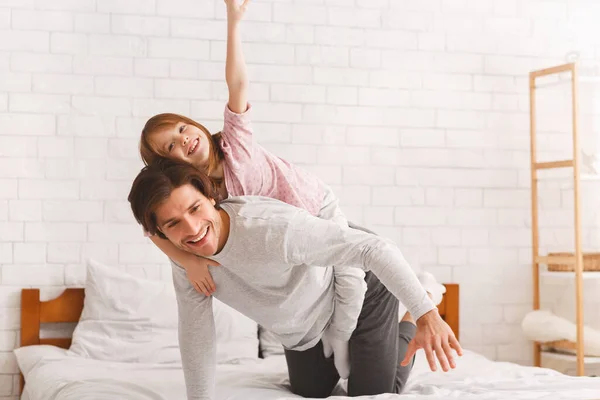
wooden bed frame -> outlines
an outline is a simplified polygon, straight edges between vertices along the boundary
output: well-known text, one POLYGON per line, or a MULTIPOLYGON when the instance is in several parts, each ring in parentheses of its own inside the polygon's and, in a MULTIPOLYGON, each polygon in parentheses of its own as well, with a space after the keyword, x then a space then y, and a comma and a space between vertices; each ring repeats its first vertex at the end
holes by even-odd
MULTIPOLYGON (((40 345, 52 345, 67 349, 71 346, 71 337, 53 338, 40 338, 40 332, 41 324, 48 323, 77 323, 83 310, 84 298, 84 288, 68 288, 57 298, 47 301, 40 301, 40 289, 22 289, 21 300, 21 346, 40 345)), ((459 284, 445 284, 446 291, 441 302, 438 306, 439 313, 452 329, 458 340, 459 336, 459 284)), ((21 392, 24 385, 24 379, 21 375, 21 392)))

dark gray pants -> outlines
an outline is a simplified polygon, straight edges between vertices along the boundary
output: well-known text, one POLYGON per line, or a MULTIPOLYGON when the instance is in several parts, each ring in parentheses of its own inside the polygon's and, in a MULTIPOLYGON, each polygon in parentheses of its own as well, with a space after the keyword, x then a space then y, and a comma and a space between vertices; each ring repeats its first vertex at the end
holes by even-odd
MULTIPOLYGON (((374 274, 368 271, 364 279, 367 283, 367 290, 356 328, 349 341, 349 345, 351 368, 348 380, 348 396, 373 395, 384 393, 401 393, 406 383, 414 362, 405 367, 400 366, 400 362, 404 359, 409 342, 415 336, 416 326, 408 322, 398 323, 398 301, 385 287, 374 274)), ((287 364, 292 392, 303 397, 324 398, 330 396, 340 377, 334 365, 333 358, 325 358, 321 340, 315 347, 304 351, 285 350, 287 364)))

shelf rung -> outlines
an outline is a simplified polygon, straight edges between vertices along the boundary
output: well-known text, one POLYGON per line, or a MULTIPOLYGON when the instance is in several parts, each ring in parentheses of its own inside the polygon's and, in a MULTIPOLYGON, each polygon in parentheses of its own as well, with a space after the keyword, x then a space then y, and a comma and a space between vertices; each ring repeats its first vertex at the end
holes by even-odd
POLYGON ((539 343, 543 346, 546 346, 551 347, 556 349, 569 350, 576 350, 577 348, 577 344, 573 342, 566 340, 560 340, 556 341, 539 343))
POLYGON ((561 264, 574 265, 576 264, 576 260, 575 256, 538 256, 535 261, 539 264, 543 264, 548 265, 549 263, 556 264, 561 264))
POLYGON ((530 77, 534 79, 544 76, 555 74, 563 72, 572 71, 574 70, 574 64, 572 63, 568 63, 566 64, 560 65, 540 70, 530 72, 530 77))
POLYGON ((536 163, 534 164, 534 168, 538 170, 543 169, 564 168, 568 167, 572 167, 575 165, 574 164, 573 160, 562 160, 560 161, 544 162, 536 163))

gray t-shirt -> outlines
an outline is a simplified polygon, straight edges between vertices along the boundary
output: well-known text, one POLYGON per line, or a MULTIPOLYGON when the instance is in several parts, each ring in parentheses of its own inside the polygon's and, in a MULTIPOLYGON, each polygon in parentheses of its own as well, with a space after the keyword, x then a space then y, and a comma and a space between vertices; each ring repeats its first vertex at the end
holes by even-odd
MULTIPOLYGON (((334 222, 318 218, 303 210, 274 199, 256 196, 230 197, 220 205, 230 218, 229 239, 220 253, 209 258, 217 261, 223 266, 210 269, 217 288, 214 296, 274 333, 287 349, 302 350, 311 348, 319 341, 332 316, 334 303, 334 291, 332 266, 371 270, 380 280, 407 308, 416 320, 435 307, 396 245, 389 240, 358 230, 342 227, 334 222)), ((188 399, 214 400, 216 347, 214 321, 212 311, 212 298, 196 292, 188 280, 184 269, 173 263, 173 275, 179 310, 179 338, 188 399)))

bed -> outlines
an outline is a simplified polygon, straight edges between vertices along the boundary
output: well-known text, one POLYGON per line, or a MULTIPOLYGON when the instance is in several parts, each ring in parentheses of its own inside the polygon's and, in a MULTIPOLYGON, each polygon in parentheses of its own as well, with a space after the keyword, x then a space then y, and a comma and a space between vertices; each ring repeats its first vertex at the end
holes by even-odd
MULTIPOLYGON (((40 291, 36 289, 22 289, 22 309, 21 352, 18 357, 20 367, 26 378, 21 387, 25 387, 23 400, 126 399, 137 400, 164 399, 185 400, 185 387, 180 365, 169 365, 153 363, 128 363, 77 357, 69 353, 70 337, 40 338, 40 326, 49 323, 75 323, 79 321, 84 305, 85 293, 83 288, 68 288, 58 297, 49 301, 40 301, 40 291)), ((571 377, 549 370, 491 361, 473 352, 466 351, 458 363, 458 368, 448 373, 430 372, 422 352, 417 353, 417 360, 406 391, 402 396, 390 394, 366 397, 379 400, 389 399, 424 400, 455 398, 472 399, 600 399, 600 379, 571 377)), ((217 365, 217 395, 219 400, 282 400, 298 398, 289 391, 285 360, 281 355, 217 365)), ((459 285, 447 283, 445 296, 438 307, 440 313, 458 336, 459 330, 459 285)), ((340 381, 331 399, 344 395, 344 381, 340 381)))

